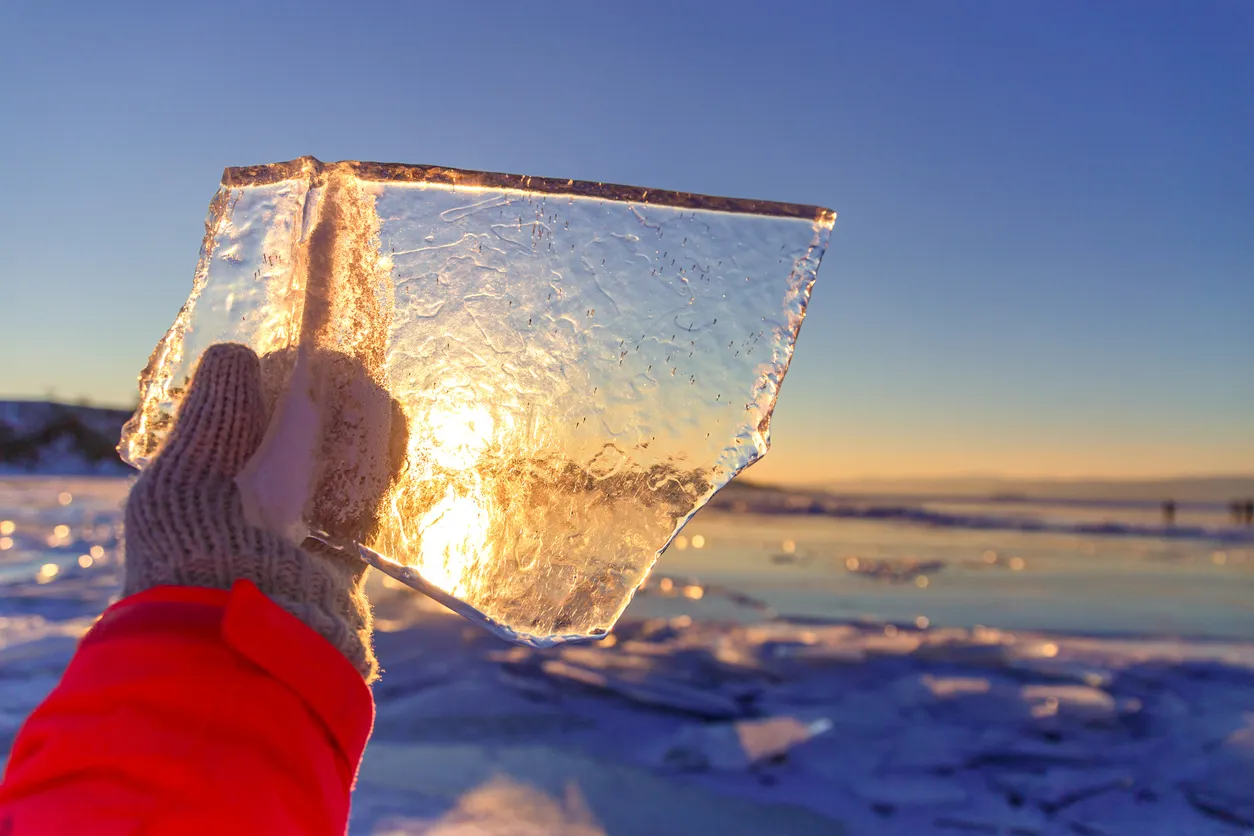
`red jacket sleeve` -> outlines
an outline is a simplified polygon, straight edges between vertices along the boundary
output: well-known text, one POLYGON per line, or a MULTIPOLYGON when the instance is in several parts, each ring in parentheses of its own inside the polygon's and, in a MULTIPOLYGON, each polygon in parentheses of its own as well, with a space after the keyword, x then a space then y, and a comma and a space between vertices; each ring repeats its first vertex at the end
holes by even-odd
POLYGON ((127 598, 109 608, 80 644, 59 685, 29 717, 13 745, 0 795, 0 834, 215 834, 344 834, 347 824, 350 791, 374 719, 371 693, 354 667, 326 640, 264 596, 253 584, 240 580, 231 591, 161 586, 127 598))

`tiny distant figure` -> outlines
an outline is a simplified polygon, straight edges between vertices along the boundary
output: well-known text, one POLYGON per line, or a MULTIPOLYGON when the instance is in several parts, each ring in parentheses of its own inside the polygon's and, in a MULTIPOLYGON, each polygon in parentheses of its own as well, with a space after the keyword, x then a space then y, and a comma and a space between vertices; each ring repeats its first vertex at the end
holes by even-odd
POLYGON ((1168 527, 1173 526, 1175 522, 1176 512, 1176 504, 1174 500, 1168 499, 1162 503, 1162 512, 1163 524, 1168 527))
POLYGON ((1238 525, 1242 524, 1244 518, 1245 504, 1240 500, 1233 500, 1230 504, 1230 512, 1233 524, 1238 525))
POLYGON ((1254 499, 1247 499, 1244 504, 1243 509, 1243 521, 1246 526, 1254 525, 1254 499))

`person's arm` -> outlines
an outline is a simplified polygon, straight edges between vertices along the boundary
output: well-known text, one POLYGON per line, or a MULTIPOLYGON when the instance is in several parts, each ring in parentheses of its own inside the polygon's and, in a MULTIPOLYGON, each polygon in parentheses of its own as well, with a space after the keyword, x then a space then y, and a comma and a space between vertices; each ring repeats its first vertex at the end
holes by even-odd
POLYGON ((323 638, 268 599, 250 581, 239 581, 232 591, 176 586, 158 587, 129 597, 112 606, 84 639, 58 687, 26 722, 12 749, 0 799, 0 834, 289 834, 344 834, 351 787, 373 720, 373 699, 359 672, 323 638))
POLYGON ((125 597, 107 611, 82 641, 60 684, 24 725, 12 747, 0 796, 0 834, 90 833, 343 834, 354 776, 374 719, 368 683, 378 670, 370 644, 371 614, 362 589, 363 567, 331 552, 303 550, 246 522, 234 478, 260 443, 266 420, 257 356, 242 346, 222 345, 206 351, 165 449, 133 488, 126 510, 125 597))

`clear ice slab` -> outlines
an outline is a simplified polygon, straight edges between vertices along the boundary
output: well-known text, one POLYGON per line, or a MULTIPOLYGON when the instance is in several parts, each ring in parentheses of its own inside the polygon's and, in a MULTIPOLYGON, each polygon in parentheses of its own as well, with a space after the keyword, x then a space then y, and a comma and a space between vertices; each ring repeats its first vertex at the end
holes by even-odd
POLYGON ((320 161, 307 157, 290 162, 226 170, 207 217, 206 233, 190 296, 140 376, 141 406, 123 431, 119 452, 141 470, 159 453, 200 355, 214 342, 242 342, 259 353, 272 412, 266 439, 239 481, 251 517, 299 542, 309 535, 359 552, 374 567, 518 641, 540 644, 606 635, 673 536, 716 491, 768 451, 770 419, 836 215, 818 207, 415 165, 320 161), (363 514, 374 519, 368 543, 346 543, 336 532, 363 514), (388 484, 365 485, 382 456, 400 466, 388 484), (338 475, 329 493, 323 471, 338 475))

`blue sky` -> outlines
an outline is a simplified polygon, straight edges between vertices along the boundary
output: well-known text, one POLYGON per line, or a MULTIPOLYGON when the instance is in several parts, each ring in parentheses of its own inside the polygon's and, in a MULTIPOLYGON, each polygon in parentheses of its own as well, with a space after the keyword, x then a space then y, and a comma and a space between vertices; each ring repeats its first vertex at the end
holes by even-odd
POLYGON ((55 4, 10 0, 0 6, 0 157, 6 161, 0 211, 0 396, 133 400, 135 376, 187 294, 207 204, 223 167, 300 156, 430 163, 821 204, 840 214, 774 422, 775 450, 753 474, 777 481, 990 473, 1014 476, 1143 476, 1254 471, 1254 8, 1249 2, 731 2, 373 3, 55 4))

